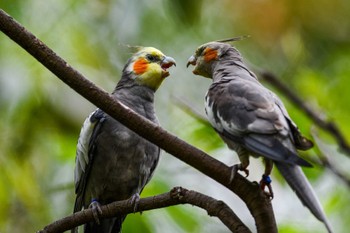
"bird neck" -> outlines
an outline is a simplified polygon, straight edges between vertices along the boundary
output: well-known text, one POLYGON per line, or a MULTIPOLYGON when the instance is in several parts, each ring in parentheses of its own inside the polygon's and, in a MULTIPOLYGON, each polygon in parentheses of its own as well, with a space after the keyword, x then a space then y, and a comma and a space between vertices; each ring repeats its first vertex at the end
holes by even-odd
POLYGON ((148 87, 139 85, 135 83, 134 84, 126 85, 122 85, 122 86, 118 84, 114 91, 113 90, 113 95, 120 96, 124 96, 123 100, 124 99, 137 99, 143 103, 148 102, 153 104, 154 100, 154 90, 148 87))
POLYGON ((150 120, 154 122, 157 122, 155 114, 154 105, 154 91, 147 87, 143 86, 133 85, 135 86, 130 86, 122 88, 116 88, 114 92, 112 93, 113 97, 137 113, 150 120))
POLYGON ((257 78, 255 74, 247 68, 246 64, 245 64, 240 56, 224 56, 213 68, 213 82, 216 82, 221 80, 222 79, 233 79, 238 77, 242 78, 242 77, 256 81, 257 81, 257 78))
POLYGON ((135 81, 137 77, 131 72, 127 72, 124 68, 121 78, 117 84, 113 93, 124 93, 124 92, 128 95, 134 96, 149 102, 153 103, 155 90, 151 88, 141 84, 135 81))

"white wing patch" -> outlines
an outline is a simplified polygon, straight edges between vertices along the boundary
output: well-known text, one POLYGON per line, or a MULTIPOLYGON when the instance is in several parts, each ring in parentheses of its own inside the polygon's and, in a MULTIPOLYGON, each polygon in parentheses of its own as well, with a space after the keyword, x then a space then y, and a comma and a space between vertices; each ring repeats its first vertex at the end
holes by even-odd
POLYGON ((209 99, 208 96, 205 100, 205 109, 208 119, 211 124, 217 131, 222 132, 224 130, 235 135, 240 131, 238 127, 231 122, 228 122, 224 120, 221 116, 219 112, 217 112, 217 118, 216 118, 212 108, 213 106, 213 102, 210 106, 208 99, 209 99), (218 119, 219 121, 216 120, 218 119))
POLYGON ((86 167, 89 162, 89 158, 88 153, 90 140, 94 129, 97 122, 92 123, 90 119, 91 117, 96 111, 94 111, 86 118, 81 129, 77 145, 76 158, 76 164, 74 174, 75 187, 76 185, 76 188, 80 180, 82 173, 86 171, 85 170, 86 167))
POLYGON ((230 122, 225 121, 220 115, 218 111, 218 115, 217 115, 224 130, 233 135, 237 135, 240 132, 242 132, 242 130, 240 130, 235 124, 234 125, 232 121, 230 122))
POLYGON ((212 126, 218 131, 221 132, 223 131, 223 128, 220 122, 216 122, 214 115, 213 109, 212 108, 213 104, 211 105, 209 105, 209 100, 208 96, 206 96, 205 101, 205 111, 207 115, 207 117, 212 126))

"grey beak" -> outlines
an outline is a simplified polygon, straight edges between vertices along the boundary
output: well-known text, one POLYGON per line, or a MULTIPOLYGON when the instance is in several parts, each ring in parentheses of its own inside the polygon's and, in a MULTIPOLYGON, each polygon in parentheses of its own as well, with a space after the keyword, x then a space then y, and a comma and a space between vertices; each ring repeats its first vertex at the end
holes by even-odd
POLYGON ((172 66, 172 65, 176 66, 176 62, 174 58, 166 56, 165 56, 163 60, 162 59, 161 64, 162 68, 168 68, 172 66))
POLYGON ((195 67, 196 63, 196 58, 193 54, 188 60, 186 67, 187 67, 188 69, 189 65, 194 65, 195 67))

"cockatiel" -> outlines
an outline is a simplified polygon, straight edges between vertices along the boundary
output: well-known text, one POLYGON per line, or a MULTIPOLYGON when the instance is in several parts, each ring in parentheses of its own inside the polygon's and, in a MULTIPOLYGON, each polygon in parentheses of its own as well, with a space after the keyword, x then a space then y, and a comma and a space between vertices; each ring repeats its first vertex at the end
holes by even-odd
MULTIPOLYGON (((122 223, 125 219, 125 215, 109 219, 98 220, 98 213, 101 212, 100 205, 104 205, 115 201, 128 199, 136 205, 142 190, 150 180, 158 163, 160 148, 146 140, 124 126, 98 108, 85 121, 81 130, 77 146, 75 170, 74 174, 76 198, 74 212, 79 211, 83 208, 93 208, 94 216, 96 221, 84 225, 84 232, 103 233, 120 232, 122 223)), ((164 55, 161 51, 152 47, 139 47, 137 52, 129 59, 123 70, 121 78, 112 94, 113 97, 132 110, 155 123, 159 124, 154 109, 154 94, 162 82, 170 73, 166 70, 175 64, 175 59, 164 55)), ((78 232, 76 227, 72 232, 78 232)))
POLYGON ((270 175, 273 165, 275 165, 302 202, 314 215, 318 219, 324 223, 328 231, 332 232, 323 210, 310 184, 299 166, 312 166, 308 162, 298 156, 297 149, 306 150, 312 147, 313 143, 301 135, 299 129, 289 116, 282 102, 274 93, 263 86, 258 80, 255 74, 248 69, 239 51, 227 43, 219 42, 210 42, 200 46, 188 61, 187 66, 194 65, 193 74, 209 78, 213 81, 205 97, 205 109, 208 119, 213 127, 229 147, 238 153, 241 164, 233 166, 233 176, 238 169, 243 171, 248 175, 249 156, 257 157, 262 156, 265 162, 265 171, 260 184, 262 189, 268 186, 270 197, 273 197, 270 175))

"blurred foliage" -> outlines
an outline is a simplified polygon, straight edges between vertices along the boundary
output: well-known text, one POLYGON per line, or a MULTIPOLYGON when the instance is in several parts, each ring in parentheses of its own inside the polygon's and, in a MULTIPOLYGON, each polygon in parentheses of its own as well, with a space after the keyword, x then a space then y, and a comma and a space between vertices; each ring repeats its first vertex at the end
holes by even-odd
MULTIPOLYGON (((101 0, 83 1, 79 0, 49 1, 29 0, 25 1, 1 0, 0 6, 91 80, 108 91, 112 91, 118 79, 124 64, 130 55, 125 44, 154 46, 176 59, 178 64, 157 94, 156 104, 158 116, 163 127, 182 138, 230 165, 238 161, 212 130, 181 110, 172 100, 173 96, 185 96, 197 109, 203 109, 203 97, 211 81, 194 76, 185 66, 187 59, 199 45, 208 41, 240 35, 251 35, 251 38, 234 44, 250 63, 275 73, 317 111, 338 124, 350 142, 349 114, 350 39, 350 2, 343 0, 317 0, 303 1, 281 0, 190 1, 154 0, 146 1, 124 0, 101 0)), ((0 232, 34 232, 52 221, 72 213, 74 199, 73 174, 76 143, 82 121, 94 107, 62 83, 13 42, 0 33, 0 201, 0 232)), ((226 232, 226 228, 216 219, 210 218, 204 211, 187 206, 178 206, 129 216, 124 225, 123 232, 226 232)), ((254 224, 248 214, 236 207, 240 203, 219 185, 168 155, 164 154, 153 180, 145 189, 142 196, 149 196, 168 191, 175 185, 182 185, 187 188, 198 190, 227 202, 246 223, 254 230, 254 224)), ((350 225, 346 218, 350 213, 349 188, 330 172, 320 167, 305 170, 322 202, 336 232, 346 232, 350 225)), ((276 197, 273 202, 280 232, 324 232, 323 227, 300 203, 276 172, 274 185, 276 197)), ((337 151, 332 137, 320 131, 319 143, 323 148, 332 148, 332 158, 341 166, 349 168, 349 159, 337 151)), ((306 116, 279 93, 286 105, 292 117, 307 136, 313 124, 306 116)), ((263 165, 258 161, 257 166, 251 165, 250 180, 259 179, 263 165)), ((317 149, 304 155, 317 160, 317 149)))

